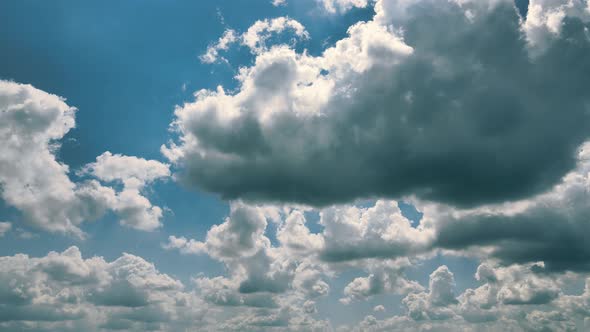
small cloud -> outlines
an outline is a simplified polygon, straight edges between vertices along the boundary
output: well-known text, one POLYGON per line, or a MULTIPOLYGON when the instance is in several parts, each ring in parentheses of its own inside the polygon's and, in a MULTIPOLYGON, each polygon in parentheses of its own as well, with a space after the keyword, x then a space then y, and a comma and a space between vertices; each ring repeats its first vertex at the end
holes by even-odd
POLYGON ((385 312, 386 310, 384 306, 382 305, 378 305, 373 308, 374 313, 375 312, 385 312))

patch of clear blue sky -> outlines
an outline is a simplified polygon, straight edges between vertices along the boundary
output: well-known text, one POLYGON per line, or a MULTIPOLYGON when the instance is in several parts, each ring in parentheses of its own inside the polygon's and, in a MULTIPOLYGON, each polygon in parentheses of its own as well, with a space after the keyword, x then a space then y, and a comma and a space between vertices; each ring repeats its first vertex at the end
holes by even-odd
MULTIPOLYGON (((218 0, 214 1, 172 0, 109 0, 97 1, 64 0, 58 1, 0 0, 0 78, 33 85, 38 88, 67 98, 68 104, 77 107, 77 128, 67 135, 58 158, 75 170, 94 159, 105 151, 161 160, 160 146, 174 136, 167 129, 173 117, 174 106, 191 100, 194 91, 219 85, 234 88, 235 67, 250 64, 253 59, 244 49, 229 52, 232 66, 200 64, 198 56, 228 28, 244 31, 257 20, 287 15, 305 25, 312 38, 297 46, 316 54, 343 37, 351 24, 372 17, 372 9, 355 10, 344 16, 327 16, 318 11, 314 0, 292 0, 285 7, 273 7, 270 0, 218 0)), ((96 222, 84 225, 84 229, 90 236, 86 241, 77 241, 67 237, 40 232, 33 239, 20 239, 12 233, 0 239, 0 255, 10 255, 21 252, 36 256, 45 255, 49 250, 61 251, 71 245, 78 245, 85 256, 99 255, 111 260, 126 252, 141 256, 154 263, 162 271, 178 277, 185 283, 195 274, 217 275, 223 272, 223 267, 205 257, 185 256, 162 250, 160 246, 170 234, 202 239, 211 225, 222 222, 228 211, 228 205, 214 196, 183 188, 171 182, 156 184, 149 195, 154 204, 169 207, 173 213, 166 213, 163 228, 157 232, 149 233, 126 229, 118 225, 114 216, 110 215, 96 222)), ((334 306, 334 300, 340 297, 343 288, 352 278, 363 274, 359 271, 347 273, 334 282, 327 309, 320 302, 320 310, 324 313, 334 306)), ((337 323, 349 323, 363 318, 341 313, 354 313, 356 305, 373 307, 382 299, 378 298, 366 303, 353 305, 336 310, 333 317, 337 323)), ((439 265, 450 261, 438 258, 413 269, 415 278, 427 285, 428 274, 439 265)), ((14 221, 16 227, 23 227, 18 212, 0 202, 0 220, 14 221)), ((466 269, 468 279, 475 273, 473 261, 450 260, 451 270, 466 269)), ((420 215, 409 206, 401 206, 408 217, 418 220, 420 215)), ((460 279, 457 284, 466 285, 473 282, 460 279)), ((312 230, 319 231, 318 225, 311 225, 312 230)), ((387 298, 393 307, 395 298, 387 298)))

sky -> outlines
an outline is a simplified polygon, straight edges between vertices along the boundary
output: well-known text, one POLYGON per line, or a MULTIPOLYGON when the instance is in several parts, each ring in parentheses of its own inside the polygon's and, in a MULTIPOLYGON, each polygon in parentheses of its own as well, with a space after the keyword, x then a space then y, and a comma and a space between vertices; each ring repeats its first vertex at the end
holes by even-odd
POLYGON ((54 1, 10 0, 0 2, 0 331, 586 331, 590 329, 590 25, 590 0, 200 0, 54 1))

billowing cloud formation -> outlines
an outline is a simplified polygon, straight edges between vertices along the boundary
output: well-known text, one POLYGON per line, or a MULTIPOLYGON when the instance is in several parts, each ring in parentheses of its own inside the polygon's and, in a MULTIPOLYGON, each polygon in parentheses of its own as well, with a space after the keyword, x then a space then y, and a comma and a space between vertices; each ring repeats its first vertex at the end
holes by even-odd
POLYGON ((106 153, 99 157, 97 162, 87 167, 94 177, 107 182, 115 180, 122 181, 125 185, 124 191, 117 193, 113 188, 104 186, 99 181, 92 179, 77 183, 68 178, 69 167, 56 159, 55 153, 59 146, 59 142, 75 125, 75 108, 68 106, 62 98, 37 89, 31 86, 0 80, 0 139, 3 143, 0 147, 0 195, 5 202, 21 211, 25 222, 32 226, 53 232, 66 233, 81 237, 85 234, 78 228, 82 222, 99 218, 108 210, 113 210, 121 216, 124 225, 143 230, 153 230, 159 226, 162 213, 159 207, 153 207, 147 199, 139 194, 139 190, 146 184, 158 178, 169 176, 168 165, 157 162, 106 153))
MULTIPOLYGON (((260 54, 252 67, 244 68, 239 76, 240 89, 230 95, 223 90, 198 92, 196 101, 177 108, 175 124, 181 142, 163 148, 165 155, 184 169, 183 181, 228 198, 292 202, 322 205, 375 196, 400 197, 409 193, 425 199, 465 206, 505 201, 529 196, 548 189, 575 166, 575 151, 588 137, 590 126, 586 70, 590 67, 590 45, 584 21, 567 11, 557 24, 561 28, 545 41, 546 45, 541 49, 527 41, 534 38, 529 19, 523 21, 511 1, 382 1, 376 3, 377 15, 373 21, 356 24, 349 29, 349 36, 317 57, 297 53, 286 46, 276 46, 260 54)), ((530 1, 531 9, 546 2, 530 1)))

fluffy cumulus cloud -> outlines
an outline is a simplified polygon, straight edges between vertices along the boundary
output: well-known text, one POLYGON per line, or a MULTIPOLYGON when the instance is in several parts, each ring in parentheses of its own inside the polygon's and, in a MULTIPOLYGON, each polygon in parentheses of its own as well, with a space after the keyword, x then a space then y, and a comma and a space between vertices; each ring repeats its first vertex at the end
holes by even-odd
MULTIPOLYGON (((536 16, 532 12, 523 20, 511 1, 381 1, 375 3, 377 13, 374 20, 358 23, 349 28, 348 35, 318 56, 297 52, 285 44, 262 50, 252 66, 240 70, 238 91, 229 93, 222 89, 198 91, 195 101, 177 108, 174 126, 180 136, 178 142, 162 147, 166 156, 182 168, 181 181, 227 198, 304 203, 319 206, 371 197, 398 197, 414 195, 422 199, 468 207, 523 198, 548 190, 576 165, 576 150, 588 137, 589 128, 587 79, 590 45, 584 16, 585 6, 569 6, 562 0, 564 16, 556 23, 560 30, 544 40, 542 48, 531 42, 537 36, 527 26, 536 16)), ((553 10, 548 1, 531 1, 529 7, 541 6, 545 12, 553 10)))
POLYGON ((160 208, 152 206, 148 200, 138 193, 144 185, 158 178, 169 176, 168 165, 157 162, 107 153, 98 157, 97 162, 85 167, 92 176, 85 180, 76 183, 69 178, 69 167, 57 160, 56 155, 60 141, 75 125, 75 115, 76 109, 66 104, 64 99, 27 85, 6 81, 0 81, 0 139, 3 143, 0 148, 0 194, 4 202, 22 212, 23 221, 31 226, 52 232, 64 233, 81 237, 85 236, 79 226, 85 221, 97 219, 109 210, 113 210, 121 216, 123 224, 137 229, 152 230, 159 226, 162 213, 160 208), (124 191, 118 192, 111 187, 104 186, 99 180, 108 182, 118 180, 124 182, 124 191))

